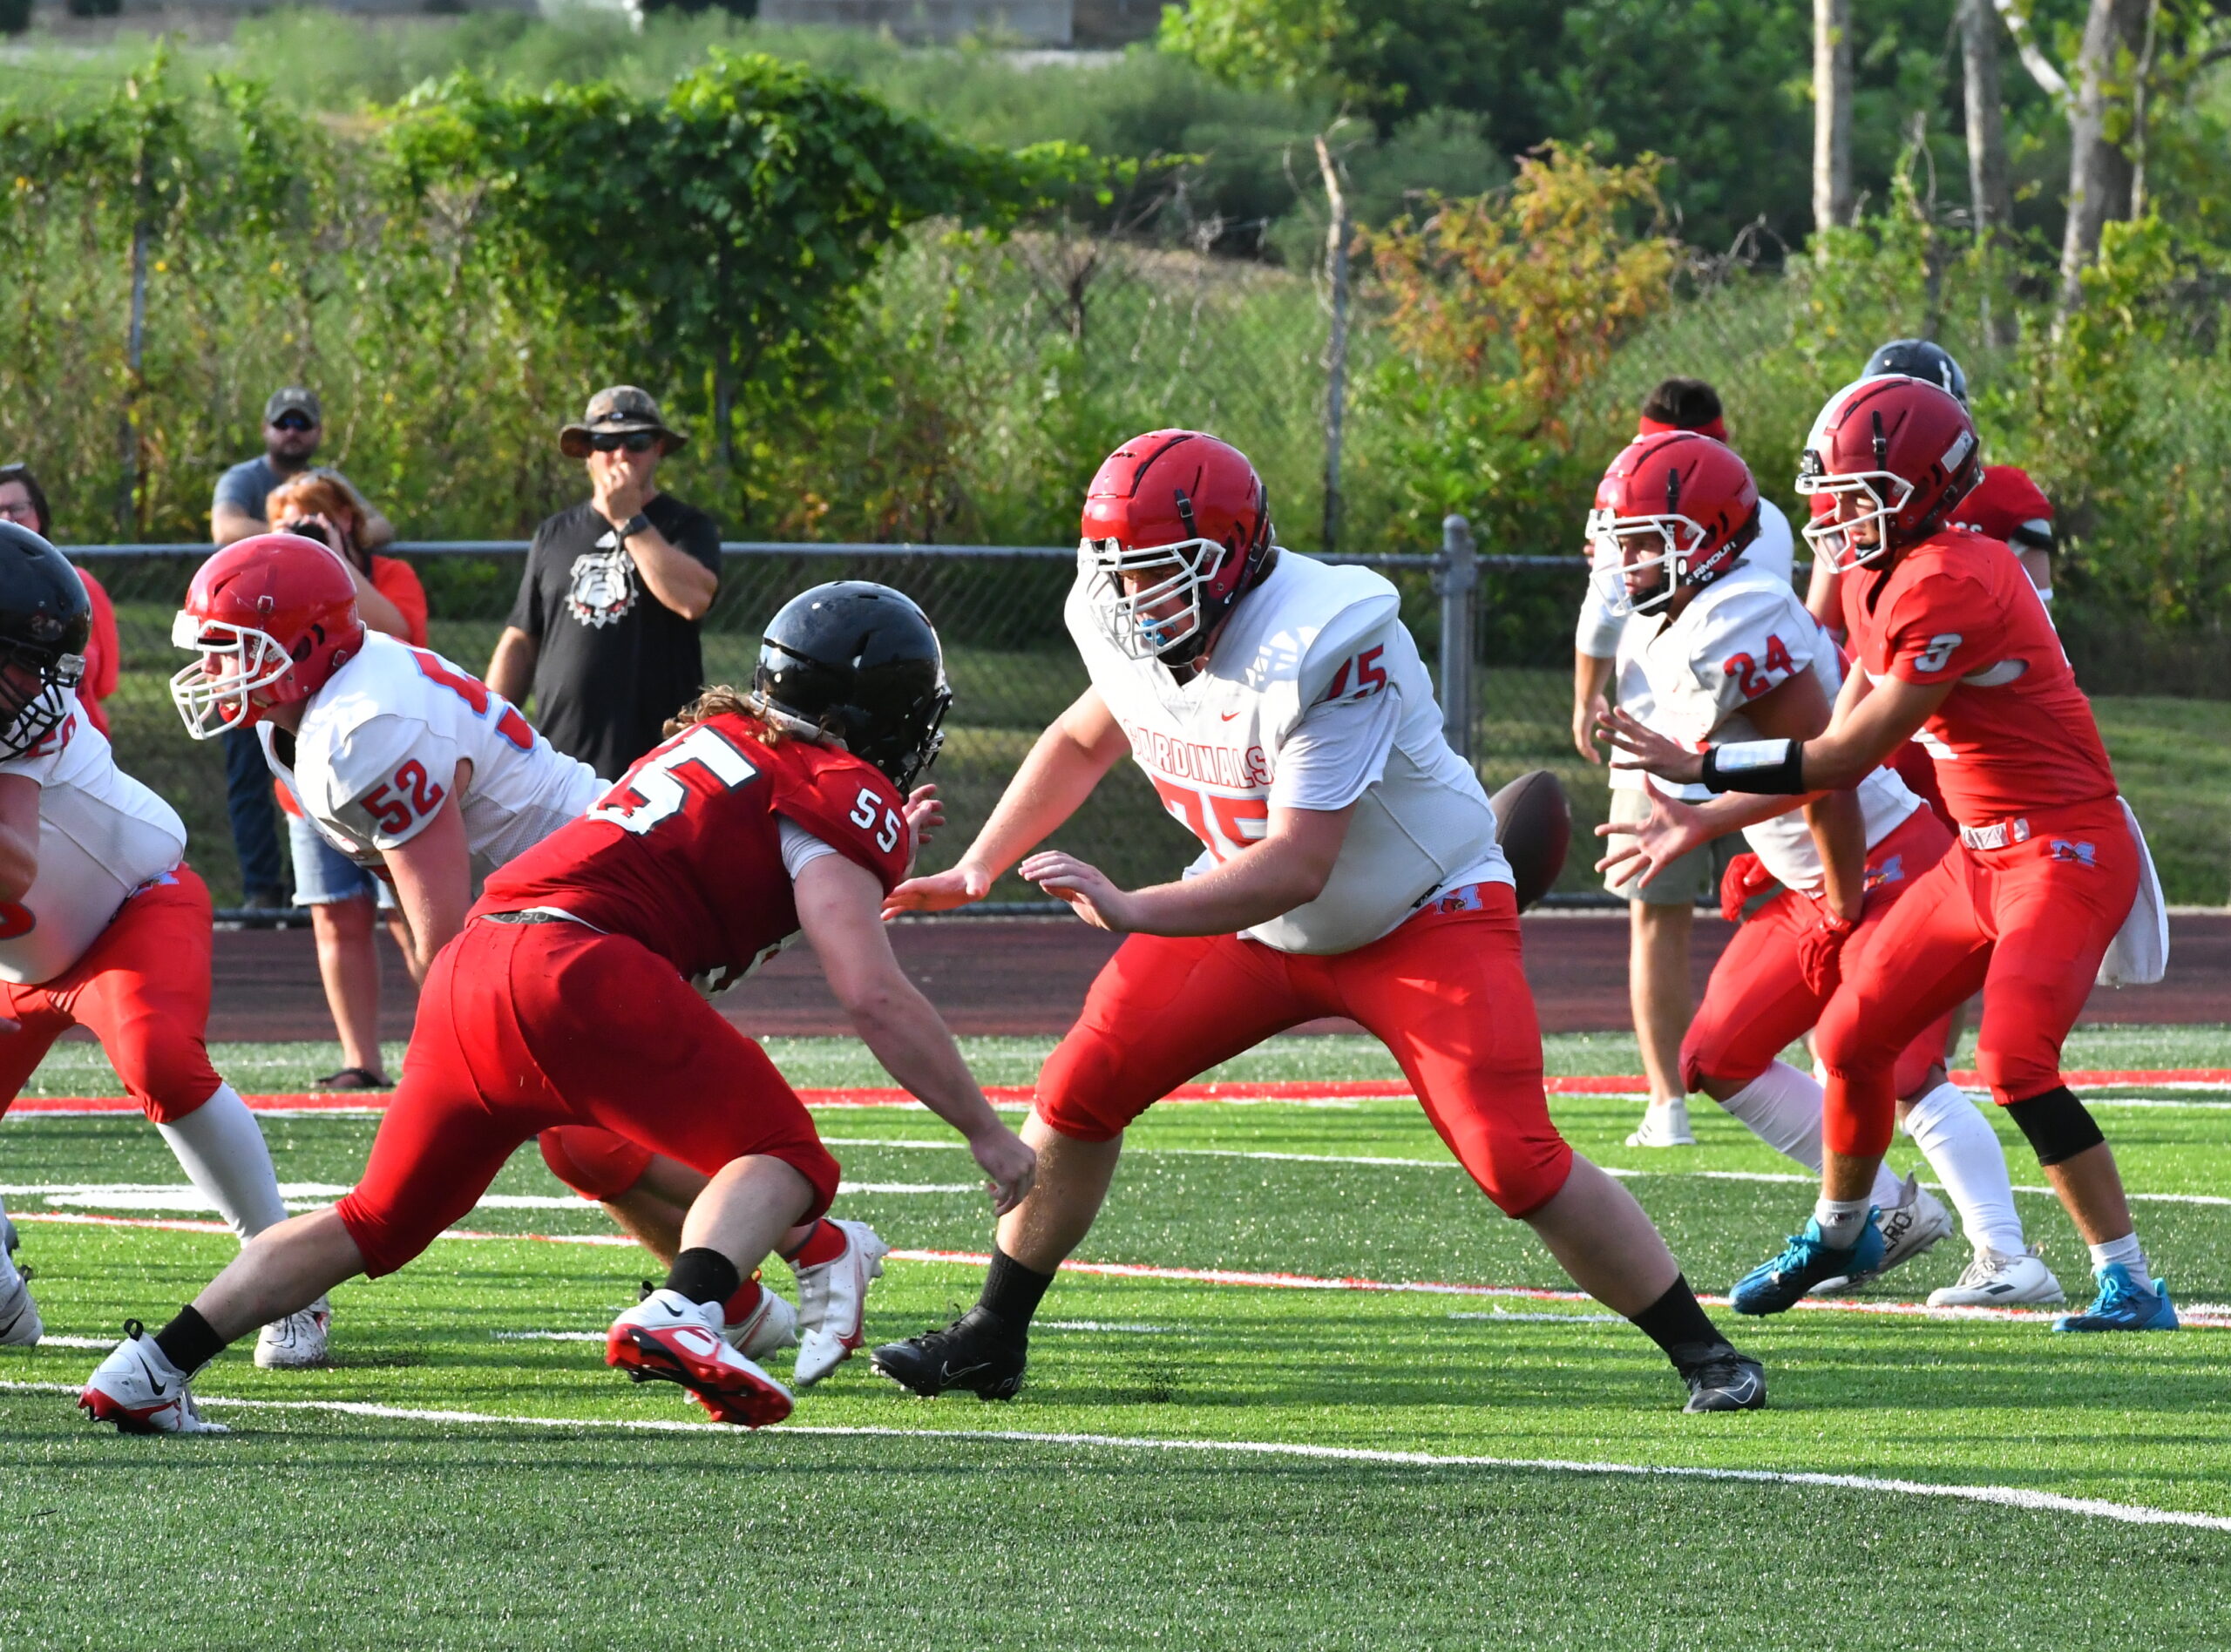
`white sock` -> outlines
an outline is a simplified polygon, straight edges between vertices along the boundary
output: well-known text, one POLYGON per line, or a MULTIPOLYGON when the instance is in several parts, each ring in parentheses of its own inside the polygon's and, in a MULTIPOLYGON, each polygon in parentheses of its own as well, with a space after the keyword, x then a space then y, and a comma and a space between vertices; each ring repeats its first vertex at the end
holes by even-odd
POLYGON ((2152 1289, 2153 1282, 2134 1231, 2122 1238, 2102 1244, 2095 1244, 2088 1247, 2095 1270, 2113 1263, 2122 1263, 2134 1283, 2143 1288, 2152 1289))
POLYGON ((1819 1085, 1795 1068, 1778 1060, 1737 1093, 1719 1104, 1745 1125, 1762 1141, 1817 1175, 1821 1168, 1822 1093, 1819 1085))
POLYGON ((181 1121, 157 1127, 193 1185, 213 1203, 243 1241, 288 1218, 267 1146, 255 1121, 231 1086, 222 1083, 206 1103, 181 1121))
POLYGON ((1902 1125, 1944 1185, 1972 1247, 2006 1256, 2026 1254, 2027 1238, 2014 1203, 2011 1177, 1998 1139, 1978 1107, 1959 1088, 1945 1081, 1912 1103, 1902 1125))
POLYGON ((1834 1249, 1852 1249, 1865 1229, 1868 1218, 1875 1202, 1871 1196, 1855 1201, 1817 1200, 1814 1217, 1825 1243, 1834 1249))

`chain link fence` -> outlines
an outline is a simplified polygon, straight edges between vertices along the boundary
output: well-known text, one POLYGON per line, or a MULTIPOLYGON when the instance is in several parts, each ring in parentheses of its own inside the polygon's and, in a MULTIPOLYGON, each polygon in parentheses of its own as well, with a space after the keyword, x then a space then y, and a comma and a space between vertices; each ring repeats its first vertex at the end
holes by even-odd
MULTIPOLYGON (((958 857, 1041 730, 1085 687, 1085 677, 1061 622, 1061 604, 1075 572, 1075 552, 1063 546, 728 544, 721 591, 702 626, 708 682, 748 683, 764 619, 802 588, 838 577, 877 579, 914 595, 940 629, 955 694, 946 748, 935 769, 950 820, 924 863, 933 870, 958 857)), ((1546 768, 1559 775, 1574 804, 1575 841, 1556 899, 1587 903, 1597 890, 1594 827, 1608 816, 1607 769, 1582 757, 1572 739, 1572 625, 1586 572, 1582 558, 1475 555, 1462 518, 1452 518, 1439 554, 1362 554, 1338 559, 1379 568, 1400 591, 1403 613, 1442 689, 1448 732, 1491 790, 1526 770, 1546 768), (1468 650, 1447 645, 1468 633, 1468 650)), ((116 606, 123 656, 118 691, 106 703, 119 762, 177 806, 191 833, 191 854, 223 908, 237 904, 241 884, 225 807, 224 765, 218 743, 189 741, 168 698, 167 678, 186 659, 170 646, 171 617, 207 546, 89 546, 70 552, 103 582, 116 606)), ((2173 899, 2220 904, 2231 890, 2231 844, 2214 815, 2208 786, 2194 784, 2185 723, 2197 735, 2209 705, 2166 697, 2157 685, 2150 695, 2105 694, 2096 702, 2126 789, 2146 821, 2173 899)), ((398 545, 428 588, 433 647, 476 675, 485 670, 518 587, 526 545, 494 541, 398 545)), ((1191 856, 1191 843, 1132 765, 1121 765, 1057 840, 1129 884, 1169 877, 1191 856)), ((2078 622, 2069 631, 2082 680, 2092 657, 2111 678, 2112 662, 2078 622)), ((995 903, 1032 902, 1037 892, 1010 877, 993 890, 995 903)), ((2123 664, 2146 687, 2155 673, 2123 664)))

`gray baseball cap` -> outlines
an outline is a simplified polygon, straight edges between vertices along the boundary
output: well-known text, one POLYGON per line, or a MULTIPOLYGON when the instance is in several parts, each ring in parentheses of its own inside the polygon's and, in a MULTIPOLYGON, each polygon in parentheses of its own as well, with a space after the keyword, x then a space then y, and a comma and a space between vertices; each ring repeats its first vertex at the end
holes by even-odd
POLYGON ((687 438, 667 425, 653 396, 638 387, 621 385, 601 389, 590 398, 582 420, 561 427, 560 450, 571 457, 584 458, 593 450, 592 439, 596 435, 654 431, 662 437, 661 453, 670 453, 685 444, 687 438))
POLYGON ((267 401, 263 421, 268 424, 274 423, 284 413, 295 410, 308 416, 313 424, 322 424, 322 410, 317 396, 307 388, 288 387, 275 391, 267 401))

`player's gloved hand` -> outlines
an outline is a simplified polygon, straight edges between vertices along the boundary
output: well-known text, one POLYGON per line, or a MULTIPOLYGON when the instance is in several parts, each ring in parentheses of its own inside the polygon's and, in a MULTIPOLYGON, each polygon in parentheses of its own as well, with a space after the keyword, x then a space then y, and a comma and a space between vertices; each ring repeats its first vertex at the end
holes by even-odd
POLYGON ((993 1199, 995 1215, 1002 1216, 1023 1202, 1035 1180, 1036 1158, 1034 1149, 1005 1124, 998 1124, 968 1141, 972 1154, 989 1179, 987 1188, 993 1199))
POLYGON ((1800 973, 1808 988, 1825 999, 1834 992, 1841 981, 1841 953, 1857 925, 1851 920, 1844 918, 1823 907, 1819 922, 1800 940, 1798 958, 1800 973))
POLYGON ((1777 883, 1773 874, 1766 870, 1755 854, 1746 851, 1733 856, 1726 869, 1719 889, 1722 918, 1730 923, 1740 923, 1748 903, 1777 883))
POLYGON ((885 921, 902 914, 914 912, 935 912, 953 910, 984 898, 993 881, 990 871, 966 862, 946 871, 909 879, 900 884, 886 897, 880 912, 885 921))

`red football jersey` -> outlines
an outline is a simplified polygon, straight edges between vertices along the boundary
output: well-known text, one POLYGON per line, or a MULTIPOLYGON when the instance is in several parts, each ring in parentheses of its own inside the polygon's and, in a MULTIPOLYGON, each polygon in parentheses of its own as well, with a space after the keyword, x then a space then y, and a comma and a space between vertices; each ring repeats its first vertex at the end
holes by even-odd
POLYGON ((1863 568, 1839 583, 1845 621, 1855 660, 1874 681, 1890 677, 1922 685, 1954 680, 1957 685, 1921 729, 1947 807, 1961 825, 1974 826, 2042 809, 2112 797, 2118 789, 2088 701, 2079 688, 2038 592, 2007 545, 1967 531, 1948 529, 1916 545, 1884 573, 1863 568))
POLYGON ((2017 530, 2031 521, 2053 522, 2053 507, 2025 471, 2016 465, 1985 466, 1977 486, 1950 511, 1948 519, 1953 525, 1969 528, 1989 538, 2014 544, 2017 530))
POLYGON ((886 776, 858 756, 803 741, 763 743, 757 723, 724 714, 684 730, 642 757, 581 817, 564 826, 490 877, 475 913, 556 905, 598 929, 630 937, 667 959, 685 977, 745 971, 781 946, 799 928, 790 879, 784 869, 776 817, 783 816, 877 876, 886 891, 904 879, 912 846, 901 802, 886 776))

